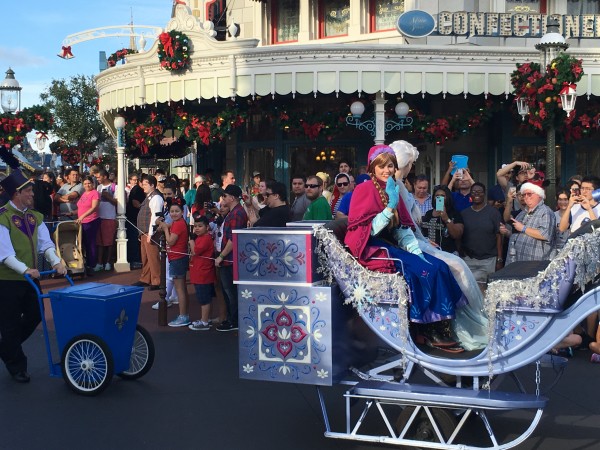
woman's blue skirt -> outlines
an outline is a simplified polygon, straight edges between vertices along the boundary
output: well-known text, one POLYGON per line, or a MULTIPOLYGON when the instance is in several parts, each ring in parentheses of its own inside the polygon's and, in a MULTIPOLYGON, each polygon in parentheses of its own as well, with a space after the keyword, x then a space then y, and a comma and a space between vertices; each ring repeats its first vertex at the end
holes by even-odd
POLYGON ((411 293, 411 301, 409 309, 409 319, 414 322, 427 323, 454 318, 456 306, 461 306, 467 302, 446 263, 430 255, 425 253, 426 262, 419 256, 406 251, 392 245, 388 242, 380 239, 371 238, 369 244, 388 249, 390 257, 398 260, 394 262, 399 273, 403 273, 411 293))

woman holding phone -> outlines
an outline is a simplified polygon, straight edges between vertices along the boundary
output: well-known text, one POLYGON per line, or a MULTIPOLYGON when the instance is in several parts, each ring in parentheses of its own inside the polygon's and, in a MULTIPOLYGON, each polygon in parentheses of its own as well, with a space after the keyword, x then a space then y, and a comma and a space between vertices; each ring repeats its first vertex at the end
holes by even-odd
POLYGON ((464 230, 464 226, 461 214, 454 209, 453 201, 451 193, 446 185, 434 186, 434 209, 428 211, 423 218, 421 225, 423 233, 431 242, 435 242, 443 251, 457 255, 457 241, 460 241, 464 230))

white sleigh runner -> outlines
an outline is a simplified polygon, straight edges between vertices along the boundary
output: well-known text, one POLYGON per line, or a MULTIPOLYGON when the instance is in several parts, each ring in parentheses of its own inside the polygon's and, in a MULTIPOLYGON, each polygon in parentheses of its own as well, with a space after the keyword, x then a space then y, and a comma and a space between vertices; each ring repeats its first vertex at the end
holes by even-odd
POLYGON ((307 238, 308 229, 253 230, 245 241, 236 240, 237 281, 240 294, 240 376, 245 378, 313 384, 317 386, 328 437, 437 449, 511 448, 524 441, 535 430, 548 400, 540 392, 540 371, 547 365, 560 374, 566 363, 565 359, 546 355, 585 317, 600 308, 600 295, 595 284, 600 262, 600 231, 590 222, 588 232, 570 240, 558 256, 548 264, 527 263, 508 266, 489 283, 485 303, 489 321, 488 346, 484 349, 446 357, 414 343, 409 332, 407 310, 410 300, 407 287, 401 275, 372 272, 362 267, 347 251, 331 230, 322 226, 313 226, 313 241, 307 238), (340 343, 357 337, 348 333, 349 311, 338 312, 335 281, 344 297, 385 348, 386 358, 371 361, 369 370, 355 365, 366 362, 340 343), (344 431, 334 431, 330 425, 322 386, 342 383, 350 385, 345 394, 346 426, 344 431), (312 252, 317 254, 310 266, 311 278, 305 283, 294 282, 286 271, 300 260, 291 250, 294 233, 300 233, 308 244, 303 254, 310 261, 312 252), (498 436, 493 423, 499 411, 525 410, 532 419, 518 435, 498 436), (535 367, 535 393, 527 393, 514 371, 530 364, 535 367), (465 431, 469 417, 477 415, 483 423, 485 443, 471 440, 471 433, 465 431), (286 268, 279 272, 279 281, 265 273, 243 272, 244 261, 252 261, 251 268, 271 265, 271 274, 276 272, 277 260, 286 268), (502 376, 509 374, 516 380, 516 391, 498 390, 502 376), (332 304, 325 309, 316 298, 326 292, 332 304), (379 420, 381 427, 373 427, 372 420, 379 420), (302 338, 294 344, 290 337, 302 338))

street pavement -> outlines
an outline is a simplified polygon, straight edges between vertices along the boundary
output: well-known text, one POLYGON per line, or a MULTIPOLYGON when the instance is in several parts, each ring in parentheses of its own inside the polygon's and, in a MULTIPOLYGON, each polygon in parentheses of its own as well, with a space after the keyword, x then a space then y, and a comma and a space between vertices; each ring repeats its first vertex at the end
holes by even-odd
MULTIPOLYGON (((139 322, 151 332, 156 348, 156 359, 151 371, 139 380, 129 381, 114 377, 111 385, 97 397, 82 397, 72 392, 61 378, 49 378, 43 334, 40 327, 25 344, 32 381, 28 384, 17 384, 0 368, 0 450, 56 449, 129 449, 310 450, 361 450, 394 447, 325 438, 323 421, 315 388, 311 386, 239 380, 237 363, 238 351, 237 332, 219 333, 214 330, 194 332, 188 329, 158 326, 157 313, 150 307, 158 298, 158 291, 144 291, 139 322)), ((548 394, 550 401, 533 436, 517 448, 521 450, 600 450, 600 364, 589 364, 590 351, 578 351, 570 361, 562 379, 548 394)), ((344 428, 343 396, 344 385, 324 389, 332 424, 338 432, 344 428)), ((138 279, 139 270, 123 274, 101 273, 88 280, 129 285, 138 279)), ((501 432, 512 433, 516 428, 527 426, 523 411, 506 413, 501 432)), ((48 290, 60 287, 64 280, 49 280, 43 284, 48 290)), ((198 318, 199 308, 191 294, 192 318, 198 318)), ((553 376, 545 369, 542 373, 542 383, 553 376)), ((177 308, 168 309, 169 320, 176 316, 177 308)), ((533 375, 530 367, 524 375, 533 375)))

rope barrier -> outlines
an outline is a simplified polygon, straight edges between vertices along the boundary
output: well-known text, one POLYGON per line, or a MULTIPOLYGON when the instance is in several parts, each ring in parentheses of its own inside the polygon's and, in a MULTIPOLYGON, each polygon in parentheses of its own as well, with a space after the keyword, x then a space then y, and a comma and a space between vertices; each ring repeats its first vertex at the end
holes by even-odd
MULTIPOLYGON (((215 258, 198 255, 194 255, 190 252, 187 253, 174 251, 168 251, 171 253, 176 254, 185 255, 189 257, 194 256, 215 261, 217 259, 215 258)), ((143 237, 149 235, 143 231, 137 227, 138 226, 126 218, 126 222, 133 226, 143 237)), ((68 222, 76 222, 73 220, 66 221, 43 221, 47 226, 50 224, 56 224, 68 222)), ((160 242, 158 242, 151 237, 151 242, 160 247, 160 242)))

